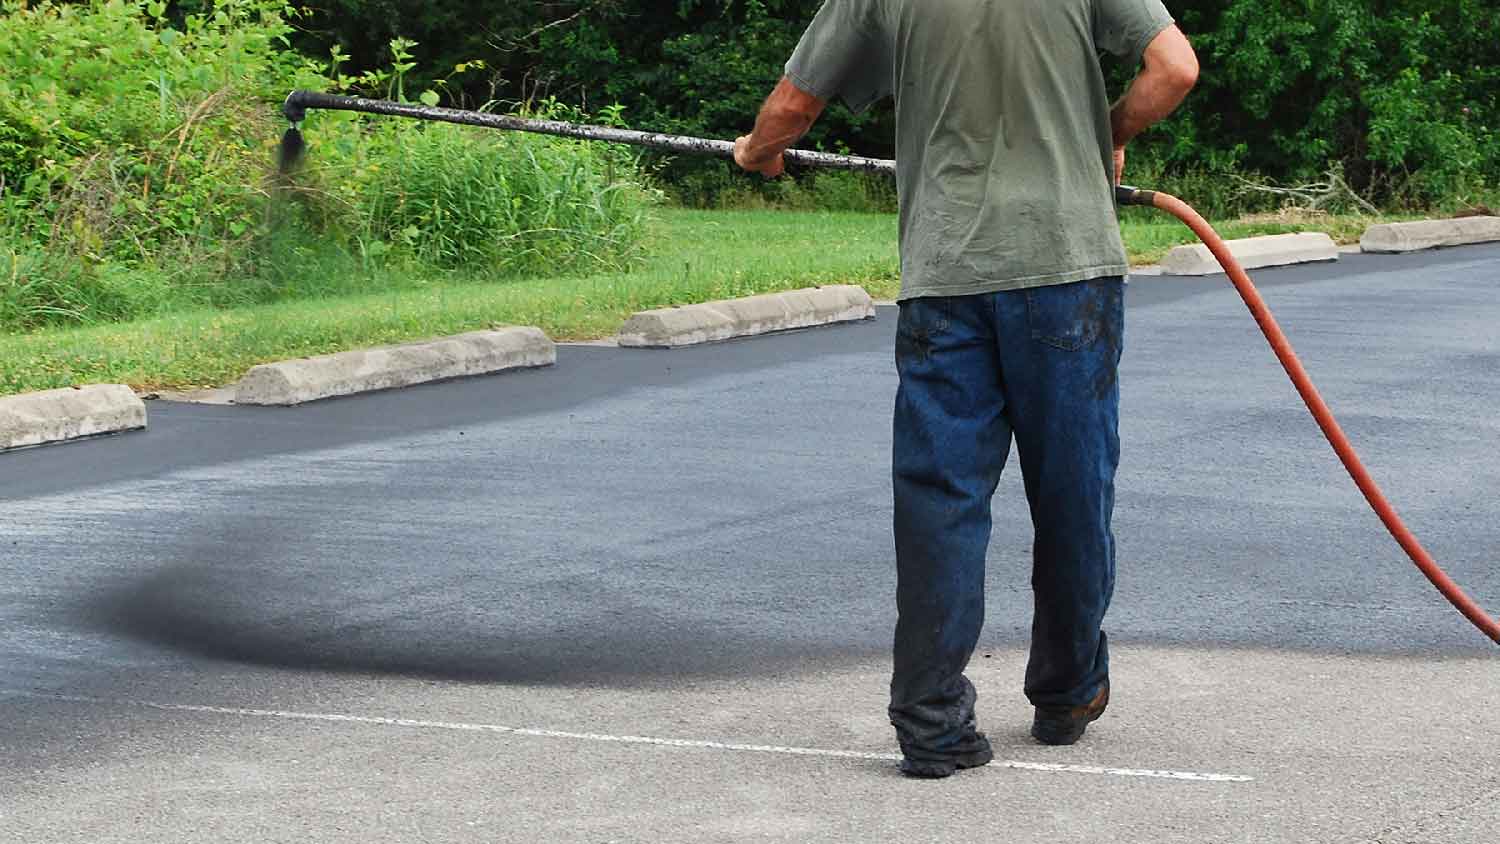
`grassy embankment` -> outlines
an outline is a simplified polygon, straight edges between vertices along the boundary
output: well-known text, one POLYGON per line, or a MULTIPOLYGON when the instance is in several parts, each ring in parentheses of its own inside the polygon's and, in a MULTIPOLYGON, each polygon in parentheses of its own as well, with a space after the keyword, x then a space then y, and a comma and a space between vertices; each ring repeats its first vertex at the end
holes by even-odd
MULTIPOLYGON (((893 299, 898 289, 894 216, 876 214, 770 211, 702 211, 666 209, 655 212, 645 263, 632 271, 502 280, 459 271, 369 272, 323 264, 309 265, 308 272, 358 274, 359 278, 325 280, 310 290, 369 291, 226 309, 195 309, 131 322, 47 329, 0 337, 0 395, 93 382, 124 382, 141 389, 206 387, 231 382, 255 363, 443 335, 507 324, 537 325, 559 340, 607 337, 635 310, 830 283, 861 283, 878 299, 893 299)), ((1270 216, 1220 225, 1227 238, 1310 229, 1328 230, 1343 240, 1356 239, 1369 218, 1295 219, 1270 216)), ((1123 228, 1134 263, 1157 261, 1171 245, 1192 241, 1192 235, 1174 220, 1129 219, 1123 228)))

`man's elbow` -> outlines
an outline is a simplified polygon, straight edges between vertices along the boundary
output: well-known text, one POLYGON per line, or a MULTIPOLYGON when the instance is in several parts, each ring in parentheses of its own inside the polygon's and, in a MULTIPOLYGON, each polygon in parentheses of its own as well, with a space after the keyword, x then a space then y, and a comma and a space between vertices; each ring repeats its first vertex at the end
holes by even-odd
POLYGON ((1174 25, 1164 30, 1148 45, 1143 58, 1146 72, 1157 79, 1158 83, 1180 96, 1185 96, 1197 83, 1199 71, 1199 63, 1195 52, 1186 36, 1174 25))
POLYGON ((1183 55, 1175 58, 1166 69, 1168 83, 1184 96, 1195 87, 1199 77, 1199 64, 1195 54, 1190 50, 1183 55))

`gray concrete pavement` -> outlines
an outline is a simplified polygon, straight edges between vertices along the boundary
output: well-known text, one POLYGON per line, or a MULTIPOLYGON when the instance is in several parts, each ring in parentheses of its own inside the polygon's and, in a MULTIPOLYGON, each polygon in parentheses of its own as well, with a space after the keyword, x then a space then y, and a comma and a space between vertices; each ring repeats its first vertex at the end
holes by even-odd
POLYGON ((1119 702, 1079 746, 1065 750, 1036 747, 1023 733, 1027 710, 1012 690, 1023 668, 1019 651, 994 651, 973 671, 1001 760, 1110 768, 1126 766, 1253 777, 1248 783, 991 767, 938 783, 906 781, 888 761, 488 732, 475 727, 541 725, 556 731, 626 730, 633 736, 845 750, 877 756, 891 751, 881 708, 885 666, 877 659, 795 677, 716 680, 658 689, 414 683, 367 677, 335 679, 259 677, 221 687, 207 677, 144 678, 117 692, 138 701, 172 695, 239 710, 248 700, 279 708, 259 713, 160 711, 114 698, 102 702, 8 701, 14 725, 57 735, 48 751, 66 762, 34 769, 10 794, 9 833, 15 841, 658 841, 1250 841, 1389 842, 1484 841, 1500 790, 1500 744, 1486 714, 1500 686, 1487 659, 1417 661, 1355 656, 1125 647, 1116 674, 1119 702), (1434 689, 1444 689, 1445 717, 1433 717, 1434 689), (327 715, 354 715, 363 721, 321 720, 327 715))
MULTIPOLYGON (((892 774, 882 700, 892 608, 888 469, 892 310, 873 322, 671 352, 561 347, 558 367, 280 410, 153 404, 150 432, 0 457, 0 690, 0 744, 0 841, 534 841, 875 840, 1466 841, 1493 827, 1500 784, 1496 654, 1416 573, 1351 488, 1228 285, 1213 279, 1139 279, 1130 287, 1119 511, 1120 585, 1109 626, 1116 648, 1117 701, 1081 746, 1056 751, 1030 745, 1019 688, 1028 616, 1026 511, 1014 465, 997 496, 987 629, 976 668, 982 722, 1014 762, 1250 776, 1248 783, 995 767, 939 783, 908 783, 892 774), (849 756, 738 750, 721 744, 850 751, 849 756), (693 747, 616 740, 625 736, 707 742, 693 747)), ((1271 305, 1381 483, 1434 554, 1490 609, 1500 606, 1499 509, 1500 248, 1480 247, 1256 273, 1271 305)))

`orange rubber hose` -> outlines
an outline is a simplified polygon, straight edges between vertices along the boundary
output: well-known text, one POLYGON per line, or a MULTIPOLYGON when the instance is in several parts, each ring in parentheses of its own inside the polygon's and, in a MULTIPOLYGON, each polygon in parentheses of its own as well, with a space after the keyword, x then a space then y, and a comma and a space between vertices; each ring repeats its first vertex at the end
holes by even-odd
POLYGON ((1287 339, 1250 279, 1221 238, 1199 214, 1182 200, 1166 194, 1123 189, 1136 204, 1150 204, 1175 216, 1192 229, 1211 251, 1226 271, 1323 433, 1356 484, 1387 529, 1426 577, 1461 613, 1489 638, 1500 644, 1500 626, 1443 571, 1398 516, 1364 466, 1330 410, 1314 386, 1287 339))

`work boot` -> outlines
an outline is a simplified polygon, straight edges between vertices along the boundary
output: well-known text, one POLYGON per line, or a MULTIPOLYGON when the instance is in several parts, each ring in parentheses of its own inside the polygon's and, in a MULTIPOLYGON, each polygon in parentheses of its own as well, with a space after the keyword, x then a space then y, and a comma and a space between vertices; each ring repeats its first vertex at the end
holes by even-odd
POLYGON ((957 771, 983 766, 993 760, 993 751, 987 738, 982 732, 974 732, 971 737, 965 740, 959 747, 955 748, 956 752, 938 759, 918 758, 905 754, 899 768, 902 773, 913 778, 936 779, 951 776, 957 771))
POLYGON ((1104 712, 1109 702, 1110 688, 1107 680, 1099 693, 1089 704, 1079 707, 1036 707, 1031 734, 1039 742, 1050 745, 1072 745, 1084 735, 1088 724, 1098 719, 1104 712))

